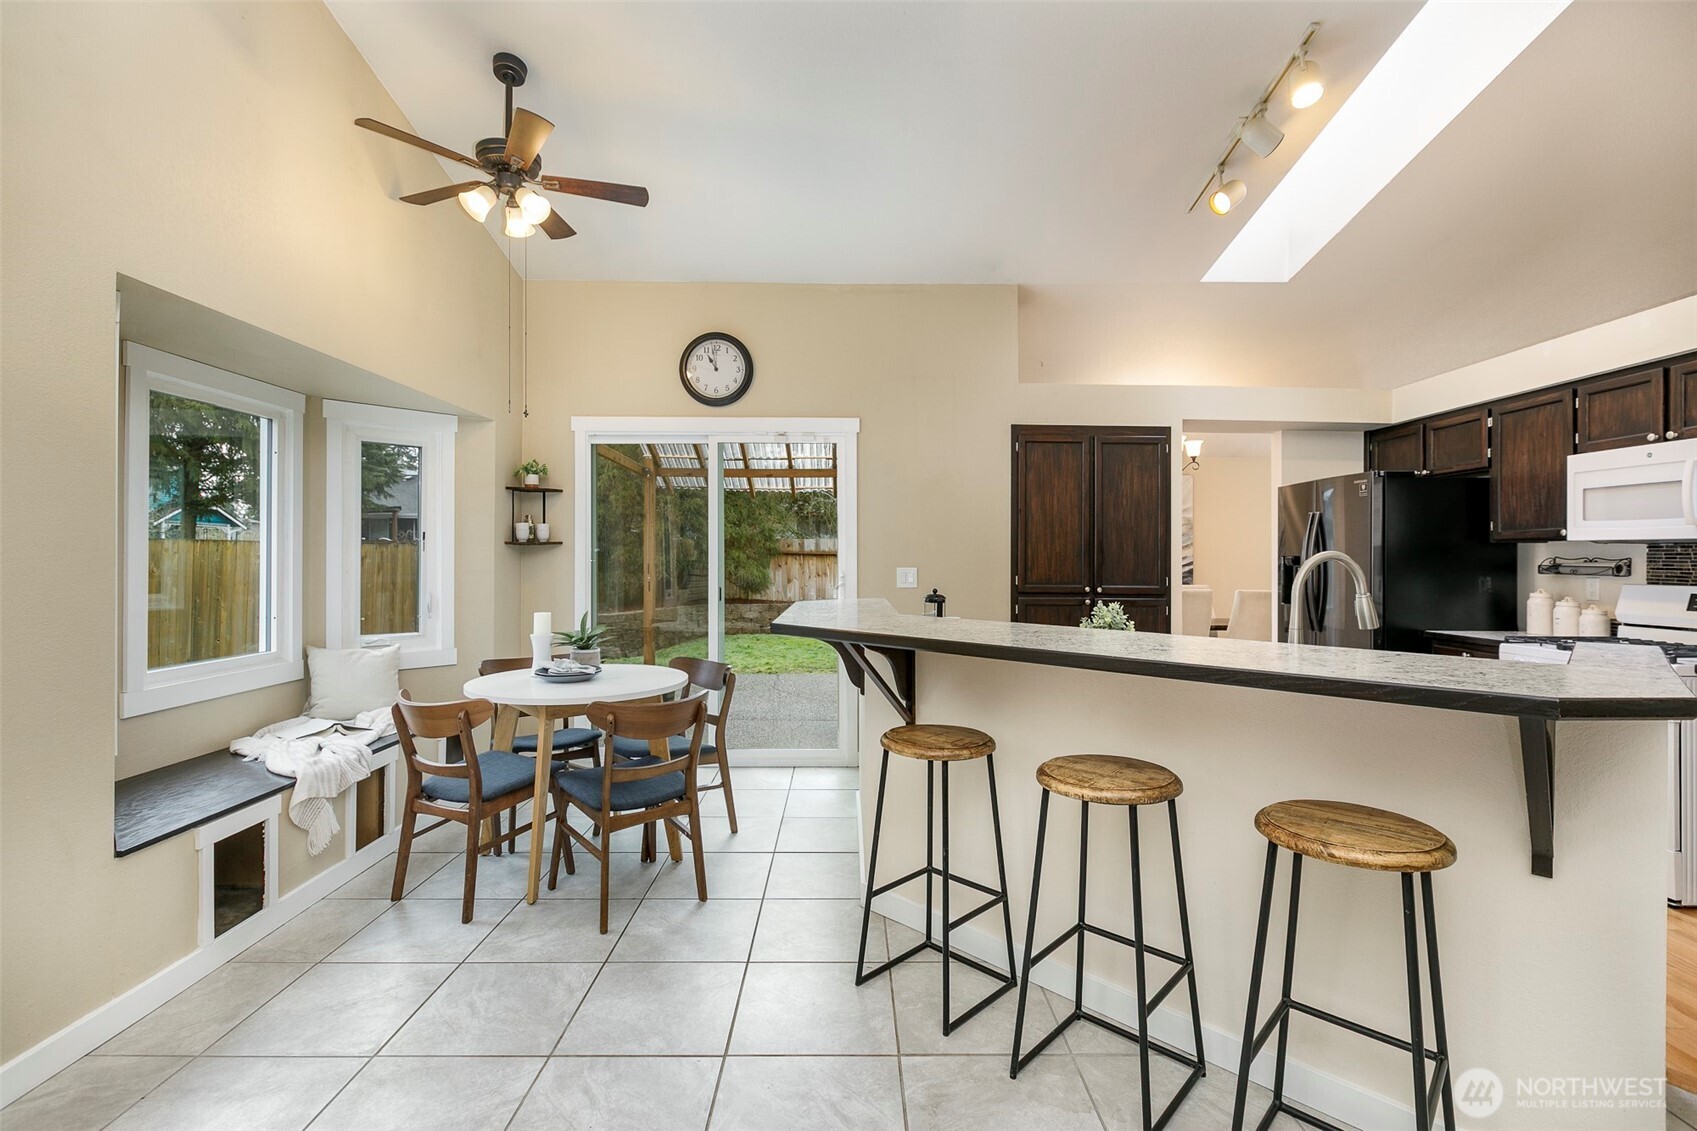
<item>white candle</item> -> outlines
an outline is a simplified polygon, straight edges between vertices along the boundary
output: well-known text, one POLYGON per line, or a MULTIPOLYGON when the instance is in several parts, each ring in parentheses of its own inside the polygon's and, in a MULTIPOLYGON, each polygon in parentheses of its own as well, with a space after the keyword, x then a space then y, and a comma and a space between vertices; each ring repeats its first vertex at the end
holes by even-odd
POLYGON ((551 633, 551 612, 543 611, 533 613, 533 634, 540 633, 551 633))

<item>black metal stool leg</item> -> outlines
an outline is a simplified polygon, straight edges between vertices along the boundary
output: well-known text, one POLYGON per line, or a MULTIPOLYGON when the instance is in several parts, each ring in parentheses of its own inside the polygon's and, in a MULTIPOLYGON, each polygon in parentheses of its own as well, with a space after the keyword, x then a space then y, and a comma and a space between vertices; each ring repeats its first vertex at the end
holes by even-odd
POLYGON ((866 893, 863 908, 863 917, 856 971, 856 985, 863 984, 871 975, 865 973, 865 958, 868 939, 871 910, 875 887, 876 868, 881 830, 882 816, 890 755, 886 749, 882 756, 878 790, 875 806, 875 818, 873 834, 869 855, 866 893))
POLYGON ((1248 997, 1248 1001, 1232 1123, 1232 1131, 1243 1131, 1250 1071, 1255 1052, 1257 1006, 1260 993, 1262 971, 1265 955, 1277 861, 1277 846, 1269 842, 1258 920, 1258 924, 1248 997))
POLYGON ((924 941, 926 945, 931 945, 933 934, 933 887, 935 867, 934 851, 935 835, 934 821, 935 817, 935 762, 926 761, 927 783, 926 799, 927 811, 926 829, 927 833, 926 856, 926 891, 924 941))
POLYGON ((1273 1104, 1275 1109, 1283 1105, 1284 1097, 1283 1093, 1287 1056, 1290 1010, 1292 995, 1300 893, 1302 858, 1300 854, 1292 854, 1290 891, 1280 1003, 1281 1013, 1275 1057, 1273 1104))
POLYGON ((999 816, 999 807, 993 758, 993 754, 986 756, 986 768, 991 808, 993 832, 997 861, 999 889, 1002 893, 1001 898, 1008 959, 1008 971, 1010 978, 1015 976, 1017 970, 1011 920, 1011 901, 1008 895, 1008 886, 999 816))
POLYGON ((942 1034, 947 1037, 953 1028, 950 1021, 952 953, 950 911, 951 900, 950 847, 949 763, 945 762, 941 766, 942 826, 942 860, 941 887, 943 967, 942 974, 942 1034))
MULTIPOLYGON (((1010 1078, 1016 1078, 1021 1065, 1020 1053, 1033 958, 1033 951, 1038 911, 1040 880, 1043 862, 1050 792, 1044 788, 1041 796, 1028 918, 1028 925, 1023 960, 1020 970, 1019 991, 1010 1064, 1010 1078)), ((1061 1031, 1057 1028, 1033 1053, 1033 1055, 1058 1035, 1061 1031)))
POLYGON ((1404 915, 1405 943, 1409 997, 1415 1122, 1417 1131, 1432 1131, 1427 1091, 1428 1087, 1426 1077, 1416 916, 1413 874, 1401 873, 1404 915))
POLYGON ((1088 824, 1090 803, 1082 802, 1080 809, 1079 883, 1078 888, 1078 929, 1075 966, 1074 1012, 1082 1014, 1084 1008, 1082 1000, 1084 973, 1086 932, 1082 925, 1087 922, 1088 824))
POLYGON ((1428 956, 1428 969, 1431 991, 1434 1038, 1438 1060, 1434 1070, 1441 1075, 1441 1096, 1445 1131, 1455 1131, 1455 1123, 1452 1082, 1443 1005, 1431 878, 1431 872, 1420 873, 1428 956))
POLYGON ((1128 811, 1130 854, 1130 877, 1133 924, 1135 983, 1136 987, 1138 1032, 1142 1038, 1139 1042, 1139 1066, 1143 1131, 1152 1131, 1152 1100, 1149 1058, 1148 1011, 1141 877, 1141 857, 1137 806, 1129 806, 1128 811))
POLYGON ((1183 956, 1189 966, 1188 987, 1193 1024, 1194 1050, 1198 1066, 1198 1077, 1207 1075, 1201 1026, 1197 984, 1189 923, 1175 799, 1167 802, 1172 845, 1173 861, 1183 956))

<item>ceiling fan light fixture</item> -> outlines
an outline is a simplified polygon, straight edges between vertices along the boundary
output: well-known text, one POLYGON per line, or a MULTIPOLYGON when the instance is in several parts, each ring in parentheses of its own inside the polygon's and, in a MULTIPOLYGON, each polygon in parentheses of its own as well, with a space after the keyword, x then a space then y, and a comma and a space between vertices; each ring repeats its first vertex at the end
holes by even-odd
POLYGON ((1292 107, 1296 109, 1305 109, 1319 102, 1324 93, 1324 78, 1318 66, 1312 62, 1304 52, 1299 58, 1291 73, 1291 82, 1289 100, 1292 107))
POLYGON ((504 211, 504 231, 507 236, 513 238, 526 238, 534 234, 535 226, 525 219, 521 210, 515 203, 509 202, 504 211))
POLYGON ((1264 106, 1245 120, 1241 128, 1241 137, 1244 143, 1260 157, 1267 158, 1276 150, 1284 138, 1285 134, 1266 119, 1264 106))
POLYGON ((1223 178, 1219 188, 1209 195, 1208 204, 1211 211, 1218 215, 1224 216, 1246 197, 1246 184, 1238 178, 1226 182, 1223 178))
POLYGON ((531 225, 541 224, 552 212, 551 204, 543 195, 527 187, 518 188, 513 198, 524 220, 531 225))
POLYGON ((484 221, 496 202, 498 196, 489 185, 481 185, 477 187, 458 194, 457 199, 463 210, 472 218, 480 223, 484 221))

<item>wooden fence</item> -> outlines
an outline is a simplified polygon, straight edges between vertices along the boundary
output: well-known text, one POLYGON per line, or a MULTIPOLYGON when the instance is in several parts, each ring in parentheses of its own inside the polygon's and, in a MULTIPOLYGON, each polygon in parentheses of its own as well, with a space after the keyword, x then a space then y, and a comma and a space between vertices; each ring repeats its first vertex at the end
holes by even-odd
POLYGON ((743 599, 773 601, 790 601, 832 599, 837 596, 838 567, 836 541, 833 537, 817 539, 784 539, 771 563, 769 583, 764 590, 752 593, 733 588, 732 596, 743 599))
MULTIPOLYGON (((260 648, 260 543, 247 541, 161 539, 149 541, 149 581, 148 666, 155 668, 252 653, 260 648)), ((378 543, 361 545, 361 631, 365 633, 409 632, 418 630, 418 549, 410 543, 378 543)))

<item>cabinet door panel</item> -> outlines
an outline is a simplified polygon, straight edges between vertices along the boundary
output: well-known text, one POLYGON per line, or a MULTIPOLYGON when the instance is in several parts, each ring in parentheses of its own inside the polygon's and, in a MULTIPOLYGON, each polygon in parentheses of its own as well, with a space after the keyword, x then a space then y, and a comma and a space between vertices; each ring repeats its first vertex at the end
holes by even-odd
POLYGON ((1367 433, 1368 469, 1373 471, 1412 472, 1424 470, 1424 427, 1419 421, 1367 433))
POLYGON ((1492 455, 1492 539, 1500 541, 1547 541, 1564 537, 1566 517, 1566 457, 1573 452, 1574 411, 1572 390, 1565 387, 1498 403, 1493 408, 1495 434, 1492 455))
POLYGON ((1165 634, 1170 632, 1169 603, 1165 600, 1143 601, 1130 600, 1122 602, 1138 633, 1158 633, 1165 634))
POLYGON ((1015 429, 1013 554, 1016 591, 1031 593, 1058 592, 1086 592, 1092 586, 1090 477, 1092 444, 1089 436, 1059 430, 1015 429))
POLYGON ((1088 614, 1092 603, 1084 596, 1045 595, 1033 596, 1019 593, 1014 600, 1014 621, 1020 623, 1076 627, 1088 614))
POLYGON ((1667 396, 1668 410, 1667 429, 1677 433, 1673 438, 1682 439, 1697 437, 1697 356, 1674 362, 1668 369, 1667 384, 1667 396))
POLYGON ((1577 451, 1585 452, 1643 444, 1661 440, 1666 429, 1665 408, 1665 371, 1660 366, 1586 381, 1577 386, 1577 451))
POLYGON ((1432 475, 1483 471, 1489 467, 1488 410, 1483 406, 1427 420, 1424 424, 1425 444, 1425 470, 1432 475))
POLYGON ((1096 438, 1094 477, 1095 493, 1095 594, 1101 597, 1165 597, 1169 573, 1170 462, 1166 429, 1147 433, 1104 433, 1096 438))

